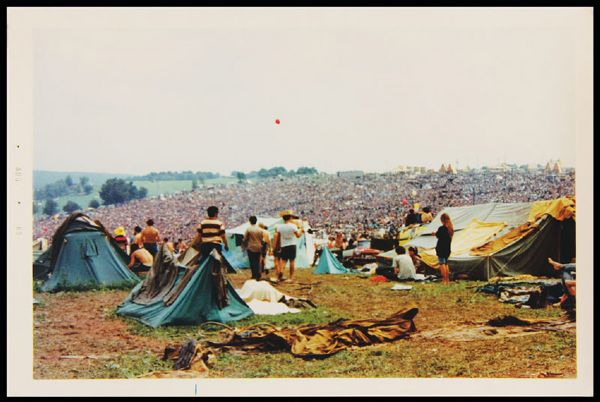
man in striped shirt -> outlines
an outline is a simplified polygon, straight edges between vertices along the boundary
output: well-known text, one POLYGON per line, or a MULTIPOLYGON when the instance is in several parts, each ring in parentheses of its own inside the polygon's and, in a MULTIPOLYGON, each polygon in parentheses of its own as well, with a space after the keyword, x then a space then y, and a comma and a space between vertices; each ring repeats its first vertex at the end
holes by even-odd
POLYGON ((198 240, 200 243, 202 257, 208 256, 213 249, 221 250, 222 245, 227 252, 229 250, 225 233, 225 229, 223 223, 218 218, 218 207, 214 206, 210 206, 207 210, 208 217, 200 222, 197 229, 198 235, 198 240))

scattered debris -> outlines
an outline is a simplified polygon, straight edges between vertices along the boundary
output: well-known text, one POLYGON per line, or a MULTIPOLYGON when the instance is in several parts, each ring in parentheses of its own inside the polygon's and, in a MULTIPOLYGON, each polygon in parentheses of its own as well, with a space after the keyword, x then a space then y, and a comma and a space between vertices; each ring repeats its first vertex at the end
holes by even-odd
POLYGON ((491 319, 487 322, 487 324, 494 327, 511 326, 528 326, 533 324, 528 321, 520 319, 511 315, 506 316, 502 316, 491 319))
POLYGON ((390 289, 393 290, 411 290, 412 288, 413 287, 409 285, 397 284, 390 289))

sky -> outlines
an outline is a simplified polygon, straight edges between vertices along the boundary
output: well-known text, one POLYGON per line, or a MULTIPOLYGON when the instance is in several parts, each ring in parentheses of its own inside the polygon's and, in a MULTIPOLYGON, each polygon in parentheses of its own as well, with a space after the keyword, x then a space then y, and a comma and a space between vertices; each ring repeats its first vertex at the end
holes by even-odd
POLYGON ((331 173, 341 170, 388 171, 400 165, 438 168, 443 162, 463 167, 492 166, 502 162, 524 164, 560 159, 564 166, 575 166, 576 31, 573 26, 577 12, 571 9, 285 9, 246 9, 64 10, 48 15, 48 22, 34 31, 33 69, 34 97, 34 169, 39 170, 77 171, 144 174, 153 171, 211 171, 223 174, 281 166, 292 169, 307 165, 331 173))

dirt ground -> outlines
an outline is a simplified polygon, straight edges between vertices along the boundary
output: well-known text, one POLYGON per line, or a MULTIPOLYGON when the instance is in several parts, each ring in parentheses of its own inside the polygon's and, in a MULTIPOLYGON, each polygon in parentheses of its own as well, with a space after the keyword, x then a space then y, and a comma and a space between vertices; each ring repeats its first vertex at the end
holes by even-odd
MULTIPOLYGON (((394 342, 347 350, 325 359, 315 361, 298 359, 287 353, 248 354, 229 352, 217 356, 217 362, 208 373, 209 377, 245 378, 252 377, 438 377, 517 378, 576 377, 575 324, 567 322, 560 308, 550 306, 544 309, 518 309, 511 305, 498 302, 494 296, 475 292, 480 282, 461 281, 445 285, 438 283, 407 283, 414 287, 407 291, 392 291, 392 283, 377 283, 352 275, 313 275, 311 269, 300 269, 293 283, 275 285, 280 291, 292 296, 310 298, 318 307, 316 311, 275 317, 253 317, 234 324, 239 327, 259 322, 271 322, 277 325, 328 322, 338 318, 358 319, 375 318, 382 319, 408 305, 416 305, 419 311, 414 321, 418 331, 408 338, 394 342), (524 320, 547 320, 550 324, 534 328, 509 327, 493 328, 486 325, 487 320, 509 314, 524 320)), ((36 293, 35 298, 41 302, 34 307, 34 379, 111 378, 133 378, 154 371, 171 369, 171 363, 159 359, 168 343, 175 344, 199 333, 196 327, 148 328, 139 323, 115 315, 115 309, 128 294, 127 290, 56 293, 36 293)), ((239 288, 250 275, 245 271, 229 276, 235 287, 239 288)))

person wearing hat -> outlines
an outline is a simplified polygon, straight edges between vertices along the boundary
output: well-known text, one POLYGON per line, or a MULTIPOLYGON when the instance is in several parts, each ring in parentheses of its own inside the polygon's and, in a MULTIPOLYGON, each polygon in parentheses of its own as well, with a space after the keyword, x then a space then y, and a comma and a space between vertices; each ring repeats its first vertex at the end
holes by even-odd
POLYGON ((128 240, 123 226, 118 226, 114 231, 114 239, 117 243, 121 249, 127 253, 128 240))
POLYGON ((280 262, 277 268, 277 281, 283 281, 283 275, 287 261, 289 261, 290 267, 290 273, 288 282, 292 280, 295 269, 295 264, 297 241, 296 239, 302 237, 303 229, 292 223, 292 219, 298 219, 291 210, 286 210, 281 213, 284 223, 276 226, 276 229, 274 241, 278 249, 280 262))

